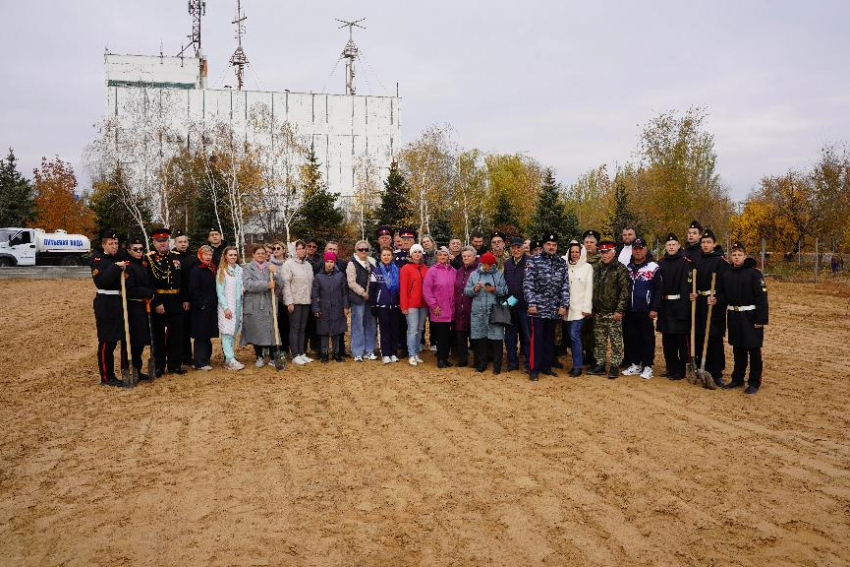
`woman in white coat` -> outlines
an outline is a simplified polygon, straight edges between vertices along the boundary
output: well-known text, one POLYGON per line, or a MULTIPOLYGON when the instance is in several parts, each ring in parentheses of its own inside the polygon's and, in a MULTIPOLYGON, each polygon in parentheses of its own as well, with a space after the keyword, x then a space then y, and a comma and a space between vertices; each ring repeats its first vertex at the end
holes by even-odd
POLYGON ((582 350, 581 331, 584 320, 592 315, 593 280, 593 267, 586 262, 581 244, 574 240, 569 245, 567 256, 570 291, 570 303, 568 313, 564 318, 568 321, 568 326, 571 348, 573 366, 570 375, 576 377, 582 374, 583 359, 582 350))

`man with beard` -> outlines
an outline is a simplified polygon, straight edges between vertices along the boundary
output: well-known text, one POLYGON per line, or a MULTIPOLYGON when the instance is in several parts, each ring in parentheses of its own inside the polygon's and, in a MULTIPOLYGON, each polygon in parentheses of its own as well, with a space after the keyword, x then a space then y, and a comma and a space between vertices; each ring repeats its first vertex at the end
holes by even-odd
POLYGON ((761 351, 764 335, 764 328, 768 323, 768 297, 763 275, 755 266, 755 260, 747 256, 744 244, 736 241, 731 247, 731 267, 724 273, 723 281, 728 319, 729 341, 733 348, 734 366, 730 383, 723 386, 724 390, 742 386, 749 362, 749 375, 748 386, 744 393, 752 395, 757 392, 761 384, 763 365, 761 351))
POLYGON ((726 328, 725 302, 722 279, 729 266, 721 246, 717 244, 715 235, 711 229, 705 229, 701 239, 701 257, 696 267, 697 273, 697 292, 691 294, 691 300, 696 302, 695 343, 692 347, 696 366, 700 367, 707 322, 708 304, 713 304, 705 364, 706 371, 710 373, 717 387, 723 385, 722 373, 725 368, 725 357, 723 341, 726 328), (714 298, 710 298, 712 274, 716 274, 714 298))
POLYGON ((153 319, 156 363, 156 377, 161 376, 167 368, 170 373, 182 375, 187 371, 182 368, 183 358, 183 337, 184 313, 189 310, 188 291, 188 282, 184 280, 180 255, 170 250, 169 239, 171 233, 168 228, 157 228, 152 233, 155 250, 148 253, 146 257, 151 285, 155 291, 152 307, 154 311, 153 319))
POLYGON ((666 367, 665 376, 672 380, 681 380, 685 375, 688 353, 688 334, 690 327, 690 303, 689 298, 691 283, 691 263, 684 254, 678 239, 674 233, 670 233, 665 244, 665 254, 658 262, 659 266, 655 276, 654 292, 649 317, 658 321, 657 328, 662 334, 662 343, 666 367))

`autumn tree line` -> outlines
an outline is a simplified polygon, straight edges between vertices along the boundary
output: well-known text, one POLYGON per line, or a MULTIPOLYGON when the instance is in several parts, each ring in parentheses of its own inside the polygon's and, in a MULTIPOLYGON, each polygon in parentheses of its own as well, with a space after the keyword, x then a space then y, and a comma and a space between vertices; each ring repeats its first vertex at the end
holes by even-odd
POLYGON ((278 121, 261 103, 250 110, 251 139, 243 139, 228 122, 190 126, 188 139, 174 130, 167 115, 168 99, 142 89, 132 123, 102 122, 85 158, 92 178, 92 187, 80 192, 72 166, 58 157, 43 160, 30 181, 19 172, 13 150, 0 163, 0 226, 34 226, 50 231, 60 228, 93 236, 108 226, 124 234, 147 234, 152 225, 162 224, 183 230, 196 242, 204 241, 209 227, 220 227, 228 240, 244 245, 254 234, 290 241, 302 237, 349 242, 371 235, 378 224, 411 226, 443 243, 455 234, 467 242, 472 233, 500 230, 510 235, 534 236, 552 231, 574 238, 590 227, 609 237, 618 237, 623 226, 632 226, 652 244, 671 231, 681 232, 693 217, 722 237, 741 238, 755 250, 764 238, 770 251, 787 254, 812 250, 817 237, 822 251, 850 247, 847 213, 850 202, 850 155, 842 145, 826 145, 812 169, 765 177, 737 207, 716 170, 717 157, 713 136, 706 128, 706 111, 699 108, 661 113, 643 125, 632 160, 610 170, 606 164, 592 167, 568 185, 558 181, 553 170, 526 154, 490 153, 458 147, 450 125, 434 125, 401 150, 385 179, 378 176, 372 163, 357 164, 355 194, 343 198, 329 191, 313 149, 292 124, 278 121))

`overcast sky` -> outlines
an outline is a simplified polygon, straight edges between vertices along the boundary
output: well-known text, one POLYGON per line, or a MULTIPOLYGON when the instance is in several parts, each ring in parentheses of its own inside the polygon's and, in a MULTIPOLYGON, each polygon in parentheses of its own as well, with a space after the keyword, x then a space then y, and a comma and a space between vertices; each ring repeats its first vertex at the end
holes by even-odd
MULTIPOLYGON (((719 172, 736 199, 743 199, 761 176, 811 166, 824 143, 850 141, 850 1, 751 1, 741 0, 624 2, 516 1, 467 2, 438 0, 423 2, 242 0, 248 19, 244 48, 253 65, 247 74, 247 89, 344 92, 343 64, 332 70, 348 37, 333 19, 368 18, 354 36, 365 57, 358 80, 358 94, 394 94, 397 82, 402 98, 402 125, 405 144, 433 123, 451 123, 461 146, 497 152, 524 152, 555 170, 559 180, 567 185, 592 166, 633 161, 641 126, 662 111, 699 106, 708 108, 708 130, 715 135, 719 172)), ((57 154, 80 170, 82 150, 95 134, 92 125, 101 117, 105 98, 103 52, 142 54, 177 54, 192 26, 185 0, 0 0, 0 86, 0 148, 13 147, 27 176, 42 157, 57 154)), ((235 84, 226 62, 235 46, 232 21, 236 0, 207 0, 207 14, 203 21, 203 48, 210 62, 209 87, 235 84)))

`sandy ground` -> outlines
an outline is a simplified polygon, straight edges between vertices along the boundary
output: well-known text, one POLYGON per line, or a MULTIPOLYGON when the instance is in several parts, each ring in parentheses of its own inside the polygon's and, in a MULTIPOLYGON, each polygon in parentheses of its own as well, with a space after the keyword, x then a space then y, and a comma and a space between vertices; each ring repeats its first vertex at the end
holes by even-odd
POLYGON ((0 284, 0 424, 0 565, 684 565, 701 566, 756 565, 850 566, 850 449, 848 445, 850 336, 847 289, 837 286, 771 283, 772 323, 767 333, 765 385, 755 398, 736 391, 711 391, 662 379, 548 378, 532 385, 523 374, 477 374, 467 369, 437 370, 429 352, 424 367, 347 362, 277 371, 250 367, 239 373, 216 371, 164 378, 129 391, 97 386, 90 281, 7 281, 0 284))

